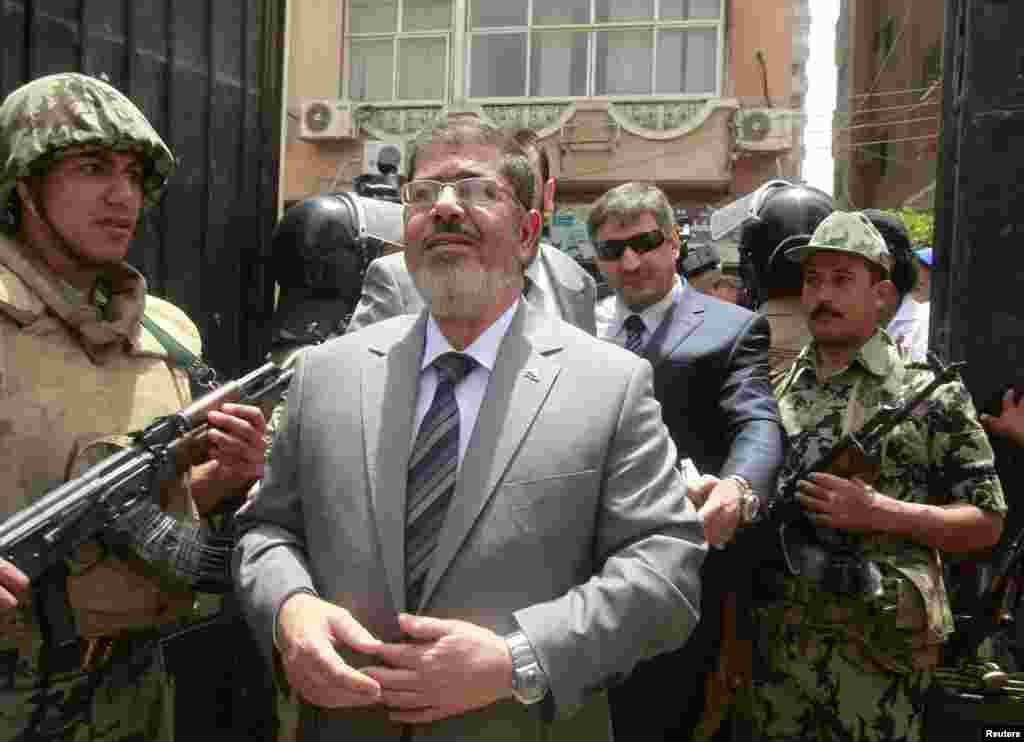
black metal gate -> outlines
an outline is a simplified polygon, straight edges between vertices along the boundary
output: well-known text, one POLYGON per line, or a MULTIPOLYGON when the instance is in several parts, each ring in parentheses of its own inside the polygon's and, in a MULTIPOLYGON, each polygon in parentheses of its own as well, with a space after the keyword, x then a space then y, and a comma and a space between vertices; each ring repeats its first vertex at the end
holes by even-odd
POLYGON ((181 161, 160 207, 148 215, 128 259, 146 275, 153 293, 168 299, 186 311, 201 328, 207 359, 223 373, 234 375, 256 364, 263 354, 263 327, 272 305, 272 287, 261 269, 276 215, 283 63, 284 0, 0 0, 0 97, 32 78, 58 72, 77 71, 106 79, 138 104, 181 161))
MULTIPOLYGON (((1024 278, 1024 180, 1021 176, 1024 159, 1024 49, 1006 30, 1024 25, 1024 4, 1011 0, 947 0, 946 51, 943 79, 943 121, 936 217, 936 265, 932 275, 931 346, 949 359, 968 361, 964 376, 978 406, 997 413, 1003 390, 1012 382, 1024 391, 1024 304, 1019 300, 1024 278)), ((993 435, 999 470, 1011 509, 1005 530, 1006 539, 1024 526, 1024 508, 1017 494, 1024 483, 1024 451, 993 435)))
MULTIPOLYGON (((0 0, 0 98, 30 79, 57 72, 77 71, 106 79, 137 103, 180 160, 161 205, 145 217, 128 259, 146 275, 153 293, 168 299, 186 311, 202 330, 206 359, 224 374, 234 376, 258 363, 264 352, 266 321, 272 311, 273 285, 263 268, 276 218, 283 69, 285 0, 0 0)), ((238 617, 229 612, 212 625, 165 643, 165 654, 177 688, 175 715, 177 739, 271 740, 274 730, 274 706, 269 671, 238 617)))
MULTIPOLYGON (((943 120, 937 190, 935 265, 932 275, 930 347, 949 360, 967 360, 964 378, 979 408, 998 414, 1004 389, 1011 383, 1024 391, 1024 305, 1019 298, 1024 279, 1024 182, 1020 175, 1024 155, 1024 49, 1010 31, 1024 25, 1024 5, 1017 0, 946 0, 945 54, 943 68, 943 120)), ((1024 729, 1024 705, 1009 694, 959 692, 953 686, 936 693, 926 718, 925 739, 983 739, 986 732, 1024 729)), ((1002 542, 992 562, 1001 569, 1010 541, 1024 529, 1024 508, 1019 494, 1024 483, 1024 450, 998 436, 991 436, 997 466, 1009 506, 1002 542)), ((989 586, 989 569, 969 569, 984 558, 969 560, 952 585, 955 611, 978 617, 997 612, 980 592, 989 586)), ((1004 630, 1009 649, 1024 656, 1024 617, 1018 613, 1014 631, 1004 630)), ((950 665, 959 658, 946 655, 944 661, 950 665)))

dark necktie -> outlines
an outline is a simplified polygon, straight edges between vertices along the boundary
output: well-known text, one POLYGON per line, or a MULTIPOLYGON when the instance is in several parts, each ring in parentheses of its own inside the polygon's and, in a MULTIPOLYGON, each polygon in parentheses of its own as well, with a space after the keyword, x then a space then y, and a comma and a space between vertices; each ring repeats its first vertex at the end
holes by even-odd
POLYGON ((639 315, 631 314, 625 321, 624 326, 627 331, 627 335, 624 347, 635 354, 640 355, 641 349, 643 344, 642 340, 645 327, 643 321, 639 315))
POLYGON ((466 355, 450 352, 437 357, 433 363, 438 373, 438 385, 432 402, 422 422, 411 453, 408 476, 405 538, 407 609, 413 612, 417 608, 447 510, 455 489, 459 447, 459 411, 454 392, 455 387, 474 365, 474 360, 466 355))

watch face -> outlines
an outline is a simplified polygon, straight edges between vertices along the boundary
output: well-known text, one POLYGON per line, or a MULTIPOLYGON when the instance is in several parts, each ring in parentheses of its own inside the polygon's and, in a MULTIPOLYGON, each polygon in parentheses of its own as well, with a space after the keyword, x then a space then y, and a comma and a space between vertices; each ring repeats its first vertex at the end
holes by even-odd
POLYGON ((522 703, 529 704, 541 701, 546 691, 543 674, 538 665, 534 663, 527 667, 519 669, 515 676, 515 694, 522 703))
POLYGON ((749 523, 756 519, 760 509, 760 498, 754 494, 750 494, 743 497, 742 508, 742 516, 744 521, 749 523))

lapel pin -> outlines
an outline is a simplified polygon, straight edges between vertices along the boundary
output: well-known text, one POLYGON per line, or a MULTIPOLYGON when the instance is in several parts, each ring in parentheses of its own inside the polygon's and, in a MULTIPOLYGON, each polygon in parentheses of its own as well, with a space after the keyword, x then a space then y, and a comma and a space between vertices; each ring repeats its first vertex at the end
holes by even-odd
POLYGON ((537 371, 533 369, 528 369, 524 372, 524 376, 531 381, 536 382, 540 382, 540 377, 537 371))

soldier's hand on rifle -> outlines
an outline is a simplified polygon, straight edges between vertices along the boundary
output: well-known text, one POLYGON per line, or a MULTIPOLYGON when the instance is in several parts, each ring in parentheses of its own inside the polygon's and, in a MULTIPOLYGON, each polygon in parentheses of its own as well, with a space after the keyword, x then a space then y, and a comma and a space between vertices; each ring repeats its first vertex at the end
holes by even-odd
POLYGON ((848 479, 825 473, 814 472, 808 475, 807 479, 798 481, 797 499, 812 522, 819 526, 857 531, 876 530, 877 499, 882 496, 869 485, 857 478, 848 479))
POLYGON ((6 612, 15 608, 18 603, 18 597, 26 592, 29 586, 29 578, 8 561, 0 560, 0 613, 6 612))
POLYGON ((256 406, 226 403, 219 411, 210 411, 207 415, 208 428, 205 434, 207 450, 207 460, 193 468, 191 494, 201 515, 211 512, 224 500, 239 494, 263 476, 266 445, 266 424, 262 411, 256 406))
POLYGON ((219 463, 218 478, 247 486, 263 476, 266 445, 266 423, 262 410, 256 406, 227 403, 218 411, 208 412, 210 457, 219 463))
POLYGON ((1001 414, 997 417, 987 414, 983 414, 979 416, 980 421, 989 432, 1007 436, 1015 443, 1020 446, 1024 446, 1024 394, 1017 395, 1015 389, 1011 387, 1003 396, 1001 414))

